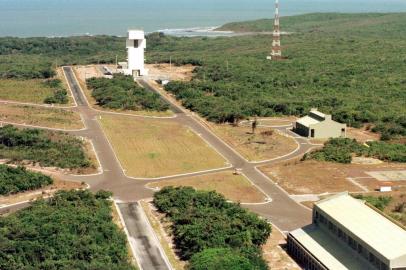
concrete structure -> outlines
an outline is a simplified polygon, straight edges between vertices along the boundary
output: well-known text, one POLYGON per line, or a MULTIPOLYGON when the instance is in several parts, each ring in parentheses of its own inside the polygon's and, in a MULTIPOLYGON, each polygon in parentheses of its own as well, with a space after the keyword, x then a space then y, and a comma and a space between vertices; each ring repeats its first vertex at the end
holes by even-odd
POLYGON ((308 115, 301 118, 297 120, 294 126, 294 131, 298 134, 305 137, 312 138, 329 138, 346 137, 346 125, 333 121, 331 116, 320 112, 317 109, 313 108, 308 115))
POLYGON ((340 193, 315 203, 313 210, 313 224, 288 233, 288 252, 306 269, 329 269, 334 270, 338 269, 361 270, 375 269, 384 270, 406 270, 406 231, 401 226, 396 224, 367 205, 363 201, 355 199, 346 193, 340 193))
POLYGON ((280 32, 279 12, 279 0, 275 0, 275 8, 274 27, 273 35, 272 50, 270 56, 266 56, 268 60, 278 60, 282 59, 281 45, 280 40, 281 33, 280 32))
POLYGON ((144 31, 140 30, 128 30, 128 36, 126 41, 127 55, 127 66, 122 65, 124 74, 134 76, 134 77, 147 75, 149 71, 144 68, 144 51, 146 47, 146 40, 144 35, 144 31))

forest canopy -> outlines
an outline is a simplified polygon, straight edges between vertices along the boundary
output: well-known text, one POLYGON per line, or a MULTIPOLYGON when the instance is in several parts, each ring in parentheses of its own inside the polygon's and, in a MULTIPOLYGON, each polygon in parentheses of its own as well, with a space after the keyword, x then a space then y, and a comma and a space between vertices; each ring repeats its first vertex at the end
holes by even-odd
POLYGON ((226 264, 228 269, 232 269, 238 261, 242 265, 241 269, 267 269, 267 265, 263 259, 260 247, 266 242, 271 232, 271 226, 264 220, 235 203, 228 202, 224 196, 213 191, 197 191, 190 187, 166 187, 154 194, 153 202, 159 211, 166 214, 172 224, 172 229, 176 246, 180 253, 181 258, 187 260, 191 259, 191 269, 211 269, 215 265, 221 268, 221 264, 226 264))
POLYGON ((136 270, 131 264, 126 246, 126 237, 112 221, 111 202, 108 198, 111 194, 102 191, 94 194, 89 191, 59 191, 51 199, 35 201, 32 206, 4 217, 0 217, 0 269, 4 270, 27 269, 52 269, 67 270, 76 269, 85 270, 89 269, 108 270, 136 270))

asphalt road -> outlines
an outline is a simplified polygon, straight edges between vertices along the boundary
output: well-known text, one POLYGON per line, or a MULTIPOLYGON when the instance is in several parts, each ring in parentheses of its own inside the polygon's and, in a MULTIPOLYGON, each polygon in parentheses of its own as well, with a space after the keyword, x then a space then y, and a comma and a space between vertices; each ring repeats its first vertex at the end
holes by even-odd
MULTIPOLYGON (((95 110, 89 106, 71 67, 64 67, 63 69, 77 104, 76 111, 80 113, 86 127, 85 130, 68 132, 72 134, 90 139, 93 143, 101 165, 103 169, 101 173, 89 176, 81 176, 65 175, 65 180, 83 181, 89 184, 91 190, 96 191, 102 189, 112 191, 115 199, 121 202, 119 206, 131 238, 136 239, 134 243, 137 250, 144 253, 135 254, 142 257, 143 269, 169 269, 163 264, 165 260, 158 251, 156 242, 152 235, 145 231, 148 225, 140 220, 138 206, 134 202, 142 199, 151 198, 154 193, 144 185, 158 180, 136 180, 126 176, 115 155, 97 120, 100 115, 112 114, 108 112, 95 110)), ((296 138, 299 147, 295 152, 277 159, 255 163, 246 160, 207 128, 197 117, 188 112, 165 96, 161 95, 170 105, 177 117, 169 119, 162 119, 162 121, 175 121, 192 129, 210 144, 214 148, 225 157, 234 168, 240 168, 247 177, 273 200, 263 204, 244 204, 243 206, 252 210, 270 221, 283 231, 289 231, 311 223, 311 211, 296 202, 283 190, 255 167, 261 165, 270 165, 302 155, 312 147, 306 139, 296 138)), ((139 81, 143 86, 151 90, 160 93, 147 81, 139 81)), ((282 127, 278 130, 287 133, 291 132, 282 127)), ((170 178, 183 178, 186 176, 175 176, 170 178)), ((201 175, 206 173, 196 173, 193 175, 201 175)))

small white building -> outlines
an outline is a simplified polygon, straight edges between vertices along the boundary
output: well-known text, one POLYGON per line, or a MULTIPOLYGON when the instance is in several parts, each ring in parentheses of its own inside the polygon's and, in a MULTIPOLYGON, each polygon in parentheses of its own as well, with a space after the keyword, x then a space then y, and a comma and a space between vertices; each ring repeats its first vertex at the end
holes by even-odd
POLYGON ((140 30, 128 30, 128 36, 126 41, 127 55, 127 66, 123 65, 123 70, 125 75, 131 75, 135 77, 140 76, 144 76, 148 74, 148 70, 144 68, 144 63, 145 59, 144 55, 144 51, 146 48, 146 41, 144 31, 140 30))

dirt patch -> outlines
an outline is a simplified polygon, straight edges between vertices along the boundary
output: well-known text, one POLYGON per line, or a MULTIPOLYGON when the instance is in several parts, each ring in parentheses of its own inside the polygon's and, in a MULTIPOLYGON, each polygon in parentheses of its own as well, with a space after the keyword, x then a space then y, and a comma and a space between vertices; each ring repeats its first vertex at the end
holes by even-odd
POLYGON ((347 127, 347 137, 350 138, 355 139, 360 142, 363 143, 367 142, 368 141, 377 141, 380 139, 380 135, 371 131, 366 127, 368 126, 365 126, 361 128, 357 128, 347 127))
POLYGON ((285 269, 294 270, 299 270, 301 269, 291 257, 287 253, 285 248, 287 243, 286 238, 278 229, 273 226, 271 234, 266 243, 262 248, 263 252, 263 257, 268 263, 269 268, 275 270, 287 270, 285 269))
POLYGON ((194 75, 193 71, 195 70, 196 66, 190 65, 185 65, 179 66, 171 65, 168 63, 161 63, 157 64, 147 64, 145 65, 146 69, 150 69, 148 75, 154 77, 165 78, 169 80, 184 81, 190 81, 194 75))
POLYGON ((213 190, 223 194, 226 198, 235 202, 250 203, 259 203, 265 201, 265 195, 261 192, 242 175, 234 175, 232 171, 227 171, 225 172, 217 173, 174 180, 166 180, 149 184, 148 186, 152 188, 161 188, 167 186, 190 186, 200 190, 213 190))
POLYGON ((392 163, 385 163, 373 165, 345 164, 334 163, 311 160, 304 161, 296 160, 287 162, 278 164, 277 165, 261 167, 260 169, 270 177, 290 194, 321 194, 327 192, 332 193, 345 191, 354 192, 360 192, 364 191, 347 179, 351 178, 371 190, 377 189, 379 181, 365 173, 369 171, 386 170, 400 170, 406 168, 406 164, 392 163))
POLYGON ((237 126, 226 124, 218 124, 208 123, 213 131, 236 150, 247 159, 251 161, 257 161, 275 158, 289 153, 293 151, 297 148, 297 144, 294 139, 285 135, 280 133, 278 130, 267 127, 257 127, 254 134, 253 134, 250 126, 243 125, 237 126))

